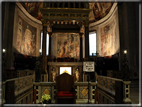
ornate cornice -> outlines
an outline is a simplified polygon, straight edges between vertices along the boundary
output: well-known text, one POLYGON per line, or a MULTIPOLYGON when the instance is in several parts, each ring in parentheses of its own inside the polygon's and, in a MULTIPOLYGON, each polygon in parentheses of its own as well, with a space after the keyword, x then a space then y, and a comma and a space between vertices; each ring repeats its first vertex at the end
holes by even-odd
POLYGON ((41 8, 41 13, 42 11, 43 17, 41 18, 45 19, 50 20, 89 20, 89 14, 91 9, 87 9, 75 8, 41 8))
POLYGON ((84 13, 88 13, 92 10, 90 9, 84 8, 86 9, 80 8, 42 8, 40 9, 42 13, 47 12, 52 12, 56 13, 54 12, 58 13, 60 12, 69 13, 67 12, 74 13, 81 13, 79 12, 84 13))

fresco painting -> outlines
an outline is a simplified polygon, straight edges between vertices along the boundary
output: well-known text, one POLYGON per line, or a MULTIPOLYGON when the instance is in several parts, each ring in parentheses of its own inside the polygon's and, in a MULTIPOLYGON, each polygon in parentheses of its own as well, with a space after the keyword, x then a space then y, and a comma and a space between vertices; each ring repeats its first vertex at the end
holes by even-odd
POLYGON ((19 17, 18 24, 17 34, 16 47, 18 52, 22 54, 31 56, 35 56, 36 50, 36 28, 33 27, 27 23, 19 17))
POLYGON ((57 36, 57 58, 62 58, 67 57, 79 59, 80 47, 79 34, 75 33, 59 33, 57 36))
POLYGON ((115 17, 110 23, 105 26, 101 28, 101 55, 104 56, 108 56, 112 55, 116 53, 117 49, 118 46, 116 45, 118 45, 116 39, 116 35, 117 37, 116 32, 116 22, 115 17))
POLYGON ((109 12, 113 4, 114 3, 89 3, 89 8, 92 9, 89 15, 89 20, 93 22, 93 21, 97 21, 101 19, 106 16, 109 12))
POLYGON ((21 2, 21 3, 25 9, 26 9, 29 14, 30 14, 34 17, 40 20, 42 16, 40 9, 41 8, 43 8, 43 3, 41 2, 36 3, 38 2, 25 2, 27 3, 21 2))

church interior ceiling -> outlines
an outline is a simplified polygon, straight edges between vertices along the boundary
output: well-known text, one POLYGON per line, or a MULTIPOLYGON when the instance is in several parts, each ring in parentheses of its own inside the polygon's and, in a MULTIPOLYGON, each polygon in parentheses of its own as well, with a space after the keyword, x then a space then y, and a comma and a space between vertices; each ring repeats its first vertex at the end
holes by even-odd
MULTIPOLYGON (((89 16, 89 21, 91 22, 95 22, 101 19, 107 15, 111 9, 111 8, 113 4, 114 3, 89 3, 89 7, 91 10, 89 16)), ((33 2, 21 2, 22 5, 26 10, 29 14, 38 19, 41 19, 42 15, 40 9, 41 8, 43 8, 43 2, 35 2, 37 3, 33 2)))

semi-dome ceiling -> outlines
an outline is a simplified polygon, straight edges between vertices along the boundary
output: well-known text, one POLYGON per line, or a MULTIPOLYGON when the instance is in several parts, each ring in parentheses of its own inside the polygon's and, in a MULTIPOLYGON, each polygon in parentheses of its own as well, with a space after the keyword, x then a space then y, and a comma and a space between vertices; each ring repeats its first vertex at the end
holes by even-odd
MULTIPOLYGON (((89 7, 91 10, 90 14, 89 15, 89 21, 91 22, 95 22, 101 19, 106 16, 109 12, 113 4, 114 3, 89 3, 89 7)), ((41 2, 23 2, 21 3, 28 13, 34 17, 40 20, 42 16, 41 11, 40 13, 40 8, 43 8, 43 3, 41 2)), ((78 8, 78 6, 76 7, 76 6, 75 4, 75 8, 77 8, 78 8)))
POLYGON ((92 9, 89 15, 89 20, 92 22, 98 21, 99 20, 106 16, 109 12, 113 4, 114 3, 89 3, 89 8, 92 9))

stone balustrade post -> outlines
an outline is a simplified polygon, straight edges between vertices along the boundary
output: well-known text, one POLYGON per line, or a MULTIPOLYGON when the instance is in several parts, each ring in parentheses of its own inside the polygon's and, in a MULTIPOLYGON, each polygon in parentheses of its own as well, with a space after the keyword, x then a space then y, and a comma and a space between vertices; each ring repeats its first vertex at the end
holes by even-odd
POLYGON ((130 93, 130 85, 131 81, 123 81, 123 102, 126 104, 131 104, 130 93))

